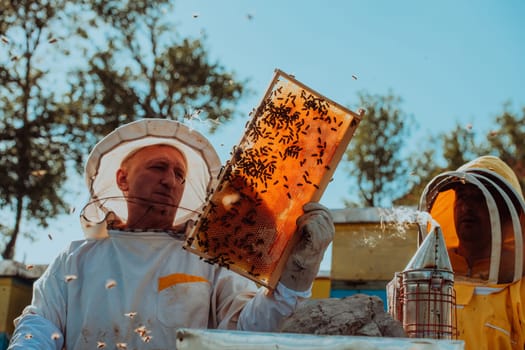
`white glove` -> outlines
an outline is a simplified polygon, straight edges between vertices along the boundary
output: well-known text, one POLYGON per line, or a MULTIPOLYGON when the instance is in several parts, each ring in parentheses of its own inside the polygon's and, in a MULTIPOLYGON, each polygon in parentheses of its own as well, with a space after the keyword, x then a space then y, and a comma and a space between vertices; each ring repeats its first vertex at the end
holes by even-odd
POLYGON ((304 214, 297 219, 297 229, 296 234, 300 235, 299 240, 291 252, 280 279, 280 282, 290 289, 297 291, 305 291, 309 289, 318 273, 320 265, 326 250, 334 236, 335 230, 332 218, 327 208, 320 204, 315 202, 311 202, 303 205, 304 214))

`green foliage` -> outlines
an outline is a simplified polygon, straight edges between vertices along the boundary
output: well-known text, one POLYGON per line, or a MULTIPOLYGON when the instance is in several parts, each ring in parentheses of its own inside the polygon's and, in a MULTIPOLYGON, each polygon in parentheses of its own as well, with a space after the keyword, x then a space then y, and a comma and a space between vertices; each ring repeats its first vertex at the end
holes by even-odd
MULTIPOLYGON (((523 108, 521 117, 509 110, 509 105, 505 105, 502 112, 494 120, 495 128, 485 133, 475 130, 469 126, 465 127, 456 124, 454 130, 435 136, 441 143, 441 153, 437 152, 431 148, 415 153, 411 156, 412 167, 417 170, 412 188, 405 195, 398 198, 393 203, 397 205, 417 205, 419 198, 425 187, 434 177, 445 171, 455 170, 467 162, 480 156, 489 154, 498 156, 510 166, 516 173, 523 189, 525 184, 525 108, 523 108), (435 161, 438 157, 444 159, 445 165, 441 166, 435 161)), ((436 141, 428 144, 440 144, 436 141)))
MULTIPOLYGON (((419 202, 419 198, 429 180, 445 170, 436 164, 436 150, 432 147, 425 148, 423 147, 414 152, 408 157, 408 161, 411 170, 406 193, 393 200, 393 204, 397 206, 415 206, 419 202)), ((437 142, 433 136, 428 137, 426 145, 435 145, 437 142)))
POLYGON ((360 93, 360 105, 366 106, 366 113, 346 153, 346 159, 351 165, 352 176, 356 176, 360 193, 360 203, 345 203, 354 206, 382 206, 391 204, 417 206, 421 193, 432 178, 445 171, 454 170, 469 161, 481 155, 490 154, 498 156, 516 172, 523 188, 525 184, 525 107, 520 114, 511 112, 508 104, 504 106, 502 113, 495 117, 494 124, 497 126, 485 134, 469 125, 465 126, 458 124, 452 130, 436 135, 430 135, 425 143, 409 154, 402 151, 411 130, 410 125, 411 121, 397 108, 401 100, 391 95, 381 96, 360 93))
POLYGON ((28 220, 35 220, 44 227, 48 224, 48 218, 57 215, 66 205, 58 192, 66 178, 65 170, 67 155, 75 153, 75 149, 69 145, 74 141, 74 135, 67 133, 68 126, 77 122, 62 113, 62 104, 52 90, 46 84, 45 77, 49 70, 38 63, 46 53, 42 49, 50 46, 53 42, 49 28, 57 18, 57 13, 65 8, 63 3, 58 1, 12 1, 2 3, 2 12, 0 16, 0 30, 2 34, 2 45, 7 46, 3 59, 0 63, 0 128, 3 132, 0 136, 0 174, 0 208, 14 211, 13 228, 9 230, 2 225, 2 233, 7 233, 9 238, 2 256, 10 260, 14 254, 14 247, 24 212, 28 220))
POLYGON ((66 179, 66 170, 70 164, 80 173, 87 152, 99 138, 123 123, 145 117, 181 119, 191 116, 216 121, 208 126, 213 132, 219 123, 230 120, 234 115, 234 106, 244 91, 244 82, 237 82, 233 74, 217 63, 211 63, 201 40, 179 39, 169 14, 173 9, 171 0, 145 1, 116 1, 0 0, 0 127, 2 131, 0 138, 0 210, 14 212, 12 227, 0 226, 0 232, 8 238, 2 257, 12 259, 17 238, 22 229, 22 217, 47 227, 49 220, 65 210, 66 205, 61 191, 66 179))
POLYGON ((446 163, 445 169, 454 170, 469 161, 485 153, 487 147, 476 143, 476 134, 469 125, 466 127, 456 124, 455 129, 449 132, 439 135, 443 143, 443 157, 446 163))
POLYGON ((208 124, 210 130, 215 131, 220 123, 230 120, 234 115, 234 106, 243 93, 243 83, 236 81, 233 74, 217 63, 211 63, 202 42, 196 39, 177 39, 173 25, 163 20, 170 4, 158 0, 153 7, 146 2, 95 1, 88 4, 98 17, 98 26, 104 29, 108 36, 107 47, 92 54, 88 62, 88 69, 77 71, 72 86, 81 108, 89 114, 90 129, 97 134, 104 134, 121 124, 140 118, 167 118, 179 120, 193 116, 203 120, 212 121, 208 124))
POLYGON ((481 141, 477 141, 478 136, 471 126, 465 127, 457 123, 454 129, 445 133, 429 136, 426 144, 426 148, 423 146, 411 154, 408 160, 412 169, 410 186, 405 194, 397 198, 392 202, 396 205, 415 206, 419 203, 420 196, 423 192, 427 184, 436 176, 445 171, 454 170, 458 168, 465 163, 475 158, 488 152, 486 145, 481 141), (443 159, 445 164, 440 164, 439 159, 443 159))
POLYGON ((510 111, 510 105, 506 104, 502 113, 496 117, 496 124, 499 126, 499 130, 495 129, 488 132, 488 140, 489 144, 492 149, 494 154, 499 156, 504 161, 515 171, 520 181, 522 191, 525 187, 525 106, 521 110, 521 116, 517 113, 510 111))
POLYGON ((414 124, 411 117, 407 116, 399 107, 401 99, 391 94, 384 96, 359 93, 360 105, 364 107, 366 111, 362 121, 353 138, 346 153, 346 159, 349 163, 352 176, 356 176, 361 205, 370 206, 389 205, 392 199, 403 189, 401 185, 410 172, 409 166, 403 154, 403 148, 414 124))

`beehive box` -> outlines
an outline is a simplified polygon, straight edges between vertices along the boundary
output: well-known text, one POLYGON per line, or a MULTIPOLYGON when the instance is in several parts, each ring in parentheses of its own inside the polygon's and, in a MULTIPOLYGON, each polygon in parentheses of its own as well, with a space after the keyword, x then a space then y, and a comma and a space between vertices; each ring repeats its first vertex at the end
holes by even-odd
POLYGON ((368 207, 366 208, 350 208, 331 210, 336 229, 332 247, 331 277, 333 284, 337 286, 352 285, 366 285, 375 286, 385 284, 394 277, 395 272, 403 270, 417 249, 418 226, 409 217, 416 214, 416 210, 409 208, 393 208, 389 209, 368 207))
POLYGON ((201 256, 208 262, 225 266, 271 289, 276 286, 289 253, 295 242, 296 220, 303 212, 302 208, 305 203, 319 200, 357 127, 363 117, 329 100, 280 70, 276 70, 274 77, 259 106, 254 111, 239 144, 233 149, 231 158, 222 169, 216 189, 210 194, 207 204, 185 242, 185 248, 201 256))

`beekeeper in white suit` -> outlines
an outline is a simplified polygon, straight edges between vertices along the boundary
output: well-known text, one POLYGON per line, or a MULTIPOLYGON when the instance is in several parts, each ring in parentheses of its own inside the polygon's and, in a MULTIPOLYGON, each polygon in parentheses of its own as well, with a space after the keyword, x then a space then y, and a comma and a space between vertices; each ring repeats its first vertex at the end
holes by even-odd
POLYGON ((177 122, 163 119, 145 119, 119 127, 95 146, 87 161, 85 175, 91 199, 82 212, 81 219, 87 239, 73 242, 67 250, 60 254, 35 284, 32 302, 15 321, 16 326, 9 349, 175 349, 175 330, 180 327, 232 329, 258 331, 277 331, 283 319, 292 314, 300 298, 310 297, 310 290, 326 248, 333 238, 334 226, 327 209, 316 203, 306 203, 303 215, 297 219, 297 229, 303 238, 294 249, 275 291, 271 294, 264 288, 257 288, 253 282, 224 268, 203 262, 199 257, 182 249, 185 227, 203 207, 208 192, 213 186, 220 168, 220 161, 214 149, 202 135, 177 122))

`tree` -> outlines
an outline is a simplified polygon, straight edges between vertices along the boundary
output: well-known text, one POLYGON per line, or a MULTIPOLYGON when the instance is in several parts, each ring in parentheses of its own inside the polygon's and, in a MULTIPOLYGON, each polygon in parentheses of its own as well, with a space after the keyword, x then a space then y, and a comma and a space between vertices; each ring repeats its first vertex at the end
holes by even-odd
POLYGON ((12 210, 14 214, 13 227, 2 226, 2 233, 8 238, 2 254, 3 259, 12 259, 14 255, 14 247, 21 230, 22 219, 25 215, 28 220, 34 220, 44 227, 48 225, 48 218, 56 215, 66 207, 59 191, 66 178, 66 162, 69 156, 74 158, 78 149, 70 146, 77 144, 76 134, 68 131, 78 122, 74 117, 64 112, 64 106, 57 95, 46 80, 50 71, 41 63, 46 55, 54 55, 51 47, 56 41, 51 29, 58 20, 58 14, 66 10, 65 1, 1 1, 0 30, 4 54, 0 63, 0 127, 2 131, 0 138, 0 174, 0 208, 12 210))
POLYGON ((446 164, 444 169, 449 170, 455 170, 467 162, 475 158, 484 154, 487 150, 486 144, 476 142, 476 134, 470 125, 466 127, 456 124, 455 128, 451 132, 445 133, 440 136, 442 140, 443 148, 443 157, 446 164))
POLYGON ((403 186, 410 173, 409 164, 403 154, 403 148, 414 125, 412 119, 399 108, 402 100, 391 93, 385 96, 368 94, 361 92, 359 96, 360 105, 364 107, 366 111, 362 122, 356 132, 348 149, 344 155, 350 167, 351 175, 356 176, 361 204, 368 206, 389 205, 393 198, 404 192, 403 186))
POLYGON ((506 104, 502 113, 496 117, 496 123, 499 127, 488 132, 488 141, 494 153, 500 157, 504 161, 515 171, 520 181, 522 191, 525 187, 525 107, 522 107, 521 113, 521 117, 516 113, 510 112, 510 104, 506 104))
POLYGON ((476 142, 477 135, 469 124, 466 128, 457 123, 455 127, 452 131, 433 136, 428 137, 427 147, 422 146, 409 157, 409 162, 412 169, 410 186, 407 192, 392 202, 396 205, 415 206, 419 203, 420 197, 428 183, 436 176, 445 171, 455 170, 468 161, 486 152, 486 144, 476 142), (435 151, 441 147, 441 153, 435 151))
MULTIPOLYGON (((401 196, 393 200, 393 204, 397 206, 416 206, 419 202, 420 196, 430 179, 442 172, 443 168, 437 166, 435 162, 436 156, 436 149, 429 147, 416 151, 418 152, 413 152, 409 159, 410 168, 412 169, 408 183, 408 190, 401 196)), ((434 137, 429 137, 428 144, 436 144, 437 142, 434 137)))
POLYGON ((445 171, 455 170, 467 162, 480 156, 490 154, 498 156, 512 168, 517 175, 523 191, 525 184, 525 107, 522 109, 522 117, 510 110, 510 104, 505 104, 501 113, 495 117, 494 123, 495 127, 485 134, 481 131, 476 133, 470 126, 464 127, 457 124, 453 130, 437 136, 441 143, 442 154, 438 154, 430 149, 413 156, 414 168, 418 169, 418 164, 424 170, 419 172, 413 186, 406 195, 402 196, 393 202, 397 205, 417 205, 419 198, 425 187, 434 177, 445 171), (436 160, 438 156, 444 160, 444 165, 440 165, 436 160))
MULTIPOLYGON (((17 239, 22 229, 23 216, 45 228, 50 219, 67 209, 62 190, 70 163, 80 173, 87 151, 99 137, 123 123, 143 117, 175 118, 180 120, 189 115, 195 118, 209 118, 218 122, 227 121, 233 117, 235 104, 243 92, 243 83, 237 82, 234 75, 216 63, 210 63, 205 48, 199 40, 185 39, 175 43, 176 29, 163 18, 170 18, 171 1, 90 1, 80 0, 67 2, 55 0, 0 0, 0 45, 8 46, 8 50, 0 50, 0 122, 3 132, 0 138, 0 173, 0 209, 13 211, 13 225, 0 226, 6 241, 2 256, 6 259, 13 259, 17 239), (64 44, 57 48, 57 33, 64 39, 64 44)), ((211 130, 217 129, 217 123, 208 125, 211 130)))
MULTIPOLYGON (((219 63, 211 63, 202 42, 197 39, 178 39, 175 29, 166 14, 172 11, 171 3, 167 1, 156 1, 154 6, 149 2, 99 0, 87 2, 88 6, 96 16, 92 21, 99 29, 103 29, 107 36, 106 46, 91 55, 88 64, 88 69, 77 71, 77 77, 72 83, 74 95, 79 97, 79 103, 89 116, 90 127, 98 134, 104 134, 123 123, 144 117, 169 118, 181 121, 185 118, 212 121, 208 125, 213 132, 220 123, 230 120, 234 115, 234 106, 243 93, 243 83, 236 81, 233 73, 227 71, 219 63)), ((80 30, 81 35, 86 35, 85 30, 80 30)))

